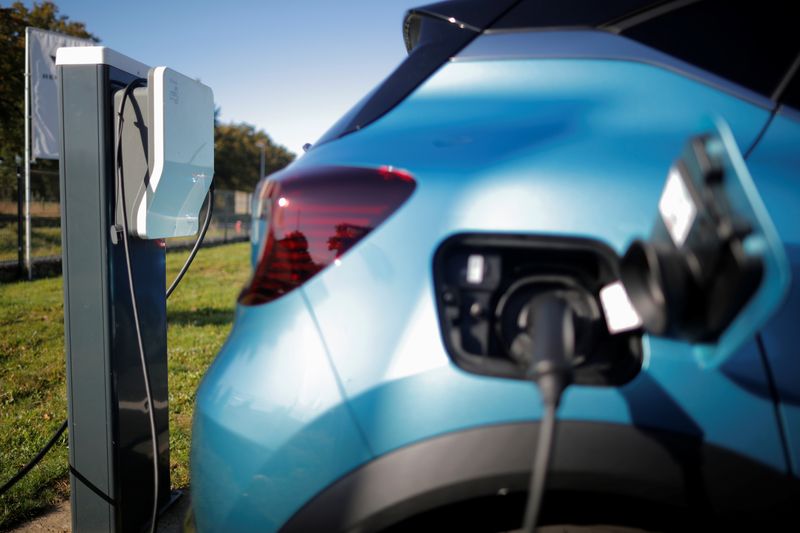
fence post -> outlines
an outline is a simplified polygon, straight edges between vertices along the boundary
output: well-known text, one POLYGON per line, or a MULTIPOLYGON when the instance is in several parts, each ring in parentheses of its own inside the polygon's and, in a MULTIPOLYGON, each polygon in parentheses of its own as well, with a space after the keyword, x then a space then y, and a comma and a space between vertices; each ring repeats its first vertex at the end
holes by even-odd
POLYGON ((18 260, 18 276, 21 280, 25 271, 24 244, 23 211, 24 179, 21 166, 22 159, 18 154, 15 156, 17 183, 17 238, 18 260))
POLYGON ((30 132, 30 121, 31 117, 30 102, 30 53, 29 49, 30 45, 30 27, 25 27, 25 68, 24 79, 25 83, 24 106, 24 113, 25 117, 24 126, 24 132, 25 136, 24 143, 25 149, 24 153, 25 161, 25 264, 27 272, 27 279, 32 281, 32 266, 30 254, 31 242, 30 196, 31 135, 30 132))

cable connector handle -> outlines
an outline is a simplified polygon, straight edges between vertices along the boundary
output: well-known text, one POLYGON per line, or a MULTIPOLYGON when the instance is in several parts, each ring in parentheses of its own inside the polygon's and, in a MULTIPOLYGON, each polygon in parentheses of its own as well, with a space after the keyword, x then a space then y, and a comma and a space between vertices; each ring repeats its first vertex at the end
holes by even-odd
POLYGON ((572 361, 575 353, 576 337, 575 318, 570 302, 557 290, 545 292, 533 298, 528 307, 528 316, 527 333, 531 342, 528 376, 539 384, 543 401, 547 404, 557 406, 562 392, 572 382, 572 361))

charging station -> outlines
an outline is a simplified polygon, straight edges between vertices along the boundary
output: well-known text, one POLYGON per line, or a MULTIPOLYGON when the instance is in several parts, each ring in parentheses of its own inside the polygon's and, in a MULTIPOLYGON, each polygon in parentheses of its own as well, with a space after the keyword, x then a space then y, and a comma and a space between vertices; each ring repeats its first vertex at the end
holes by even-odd
POLYGON ((213 176, 213 95, 208 87, 162 66, 154 69, 105 47, 85 47, 80 50, 63 48, 57 54, 61 139, 60 172, 71 501, 73 531, 105 531, 138 532, 155 525, 151 519, 155 493, 159 511, 170 504, 165 237, 187 235, 197 232, 197 218, 213 176))

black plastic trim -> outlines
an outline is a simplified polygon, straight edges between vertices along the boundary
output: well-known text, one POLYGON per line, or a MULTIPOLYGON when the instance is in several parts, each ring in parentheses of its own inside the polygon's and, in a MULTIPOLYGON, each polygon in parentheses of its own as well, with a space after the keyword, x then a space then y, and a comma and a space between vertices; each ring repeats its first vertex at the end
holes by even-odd
MULTIPOLYGON (((572 491, 623 498, 633 498, 706 518, 739 526, 755 520, 761 528, 792 516, 800 493, 800 481, 731 451, 703 442, 702 438, 608 423, 561 421, 558 428, 557 446, 548 483, 549 492, 572 491)), ((280 531, 377 531, 443 506, 478 498, 526 491, 533 448, 538 430, 537 423, 518 423, 483 427, 444 435, 410 445, 382 456, 343 477, 322 491, 290 518, 280 531)), ((574 520, 581 520, 581 509, 576 508, 574 520)))
POLYGON ((783 79, 778 86, 772 96, 772 100, 779 101, 782 99, 783 95, 791 81, 797 77, 800 70, 800 55, 799 53, 787 71, 783 79))
POLYGON ((629 26, 619 25, 613 29, 628 37, 665 52, 748 88, 769 98, 774 98, 781 81, 798 54, 797 28, 787 2, 768 1, 755 4, 741 1, 709 0, 701 1, 679 0, 652 19, 633 20, 629 26))
POLYGON ((694 3, 700 0, 672 0, 674 1, 661 2, 621 17, 615 20, 603 24, 599 27, 618 34, 628 29, 694 3))
POLYGON ((418 7, 412 10, 445 19, 454 19, 479 31, 494 23, 501 16, 512 7, 524 0, 448 0, 418 7))
POLYGON ((473 25, 450 16, 446 16, 438 13, 428 11, 424 9, 414 9, 409 11, 408 15, 417 14, 422 15, 455 25, 462 29, 466 29, 478 33, 482 31, 482 28, 473 25))
POLYGON ((644 12, 648 12, 665 3, 664 0, 557 0, 523 0, 493 25, 493 29, 499 30, 508 29, 556 27, 594 27, 626 19, 644 12))

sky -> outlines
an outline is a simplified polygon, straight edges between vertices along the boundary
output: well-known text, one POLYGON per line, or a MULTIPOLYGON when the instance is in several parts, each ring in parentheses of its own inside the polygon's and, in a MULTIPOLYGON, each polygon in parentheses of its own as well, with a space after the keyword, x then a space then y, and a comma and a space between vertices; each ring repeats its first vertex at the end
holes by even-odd
POLYGON ((101 39, 100 43, 150 66, 168 66, 211 87, 223 122, 246 122, 266 131, 274 141, 299 155, 303 144, 316 141, 334 122, 393 70, 406 56, 402 35, 402 20, 407 9, 426 4, 432 0, 140 0, 129 2, 114 0, 54 0, 63 15, 86 24, 87 30, 101 39))

